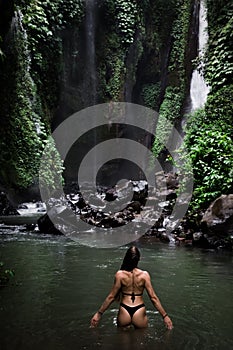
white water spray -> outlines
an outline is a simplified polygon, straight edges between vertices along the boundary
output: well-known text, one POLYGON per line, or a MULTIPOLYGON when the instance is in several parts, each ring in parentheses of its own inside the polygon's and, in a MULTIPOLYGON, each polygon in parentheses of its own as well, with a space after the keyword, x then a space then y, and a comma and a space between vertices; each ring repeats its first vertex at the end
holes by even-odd
POLYGON ((201 108, 205 105, 209 91, 209 88, 206 83, 202 74, 203 63, 202 58, 205 52, 206 46, 208 42, 208 35, 207 31, 208 25, 206 15, 206 10, 205 5, 203 0, 200 1, 199 20, 199 25, 198 48, 198 56, 200 60, 200 64, 199 69, 194 69, 192 76, 190 89, 191 107, 191 111, 195 111, 197 109, 201 108))

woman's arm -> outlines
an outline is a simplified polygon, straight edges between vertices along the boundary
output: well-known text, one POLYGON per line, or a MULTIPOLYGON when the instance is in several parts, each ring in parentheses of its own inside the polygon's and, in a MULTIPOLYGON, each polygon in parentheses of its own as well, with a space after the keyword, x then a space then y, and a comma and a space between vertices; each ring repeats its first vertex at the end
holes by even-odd
POLYGON ((120 272, 118 271, 115 276, 113 286, 110 292, 99 309, 94 315, 91 320, 91 327, 97 327, 103 313, 105 312, 115 299, 118 293, 121 288, 121 285, 120 272))
POLYGON ((147 291, 149 298, 150 296, 151 301, 154 306, 159 312, 163 318, 165 324, 168 329, 172 329, 173 327, 172 321, 164 309, 160 301, 153 288, 151 283, 151 279, 149 273, 145 271, 145 287, 147 291))

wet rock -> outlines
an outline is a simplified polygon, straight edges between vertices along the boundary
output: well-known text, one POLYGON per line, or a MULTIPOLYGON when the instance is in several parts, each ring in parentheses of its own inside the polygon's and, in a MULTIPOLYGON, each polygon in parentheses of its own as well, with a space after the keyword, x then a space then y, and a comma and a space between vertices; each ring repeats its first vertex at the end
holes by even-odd
POLYGON ((201 232, 196 232, 194 233, 193 234, 192 245, 198 247, 206 249, 211 248, 212 245, 211 244, 208 239, 206 235, 201 232))
POLYGON ((162 231, 164 232, 160 232, 159 239, 160 237, 160 241, 169 243, 170 241, 170 239, 167 233, 165 232, 167 231, 162 231))
POLYGON ((135 182, 137 181, 132 182, 133 186, 133 197, 132 201, 140 202, 143 206, 145 203, 146 199, 148 195, 148 186, 147 182, 142 180, 142 181, 135 182))
POLYGON ((172 189, 168 190, 167 191, 166 199, 170 201, 172 200, 176 200, 177 196, 176 192, 172 189))
POLYGON ((220 250, 225 250, 232 251, 233 247, 233 237, 224 238, 220 238, 215 236, 208 239, 209 246, 213 249, 220 250))
POLYGON ((115 200, 117 198, 117 194, 115 189, 113 188, 109 189, 108 189, 105 194, 105 200, 110 202, 115 200))
POLYGON ((141 203, 138 201, 134 201, 132 202, 129 204, 128 204, 126 208, 130 211, 134 212, 138 214, 140 213, 141 209, 141 203))
POLYGON ((219 237, 229 236, 233 235, 233 193, 228 195, 222 195, 215 200, 209 207, 204 214, 201 221, 201 227, 203 232, 210 236, 221 236, 219 237))
POLYGON ((73 222, 73 218, 72 214, 68 208, 69 207, 63 206, 55 206, 50 209, 49 209, 47 213, 40 217, 37 221, 39 231, 42 233, 54 235, 62 235, 66 226, 67 226, 67 233, 71 222, 75 225, 75 222, 73 222), (56 226, 55 227, 54 222, 56 222, 56 226), (63 231, 62 229, 58 228, 63 228, 63 231))
POLYGON ((0 192, 0 215, 2 216, 15 215, 19 215, 19 214, 16 208, 12 205, 8 199, 6 194, 4 192, 0 192))
POLYGON ((40 233, 42 233, 54 235, 61 235, 62 233, 55 227, 48 214, 46 212, 46 214, 40 217, 37 222, 40 233))
POLYGON ((82 197, 81 196, 76 204, 75 204, 78 209, 80 210, 85 208, 87 204, 86 203, 82 197))
POLYGON ((179 187, 179 183, 178 176, 176 173, 170 173, 172 172, 165 174, 166 184, 168 189, 177 189, 179 187))
POLYGON ((18 207, 18 209, 28 209, 28 206, 25 204, 20 204, 18 207))

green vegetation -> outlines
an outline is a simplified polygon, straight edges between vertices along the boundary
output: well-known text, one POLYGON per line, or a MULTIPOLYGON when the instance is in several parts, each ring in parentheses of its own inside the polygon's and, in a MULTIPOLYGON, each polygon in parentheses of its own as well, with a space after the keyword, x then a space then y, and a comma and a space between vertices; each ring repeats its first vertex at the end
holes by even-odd
POLYGON ((59 83, 59 74, 61 70, 62 40, 61 34, 63 29, 75 24, 76 25, 80 24, 84 14, 83 4, 83 0, 68 0, 64 1, 60 0, 46 1, 36 0, 27 2, 19 0, 18 3, 18 9, 23 13, 23 25, 27 33, 32 63, 32 78, 36 81, 40 94, 45 101, 48 108, 53 109, 55 104, 57 103, 59 83))
POLYGON ((160 86, 160 82, 156 82, 158 83, 151 83, 145 84, 142 88, 142 96, 145 107, 146 106, 152 109, 158 110, 159 100, 160 91, 161 87, 160 86))
POLYGON ((193 168, 195 181, 195 186, 190 211, 192 213, 199 209, 204 209, 209 205, 212 200, 216 199, 219 195, 232 193, 233 187, 233 96, 232 74, 233 72, 232 53, 232 26, 233 10, 231 1, 224 2, 208 0, 209 40, 208 48, 205 59, 205 76, 211 88, 205 107, 189 117, 186 132, 185 144, 190 153, 193 164, 193 168))
POLYGON ((168 68, 168 85, 166 88, 164 97, 159 112, 159 119, 156 133, 157 137, 155 139, 152 150, 156 156, 158 155, 163 148, 164 143, 171 129, 163 127, 166 125, 166 119, 172 123, 180 119, 186 91, 187 87, 187 81, 185 67, 185 61, 187 46, 189 25, 190 21, 191 7, 192 2, 189 0, 181 0, 176 2, 175 8, 176 14, 173 25, 171 35, 173 41, 168 68))
MULTIPOLYGON (((37 183, 41 157, 48 142, 55 115, 60 106, 60 84, 65 74, 72 75, 64 63, 64 47, 69 51, 65 34, 74 29, 78 43, 73 60, 77 68, 73 87, 80 83, 79 89, 83 88, 78 78, 85 79, 78 69, 83 70, 85 56, 82 52, 85 27, 85 0, 54 0, 50 1, 34 0, 16 0, 8 25, 0 35, 0 99, 1 103, 0 158, 1 165, 0 174, 2 183, 9 188, 27 188, 37 183)), ((189 85, 187 74, 188 39, 194 0, 132 0, 102 0, 96 8, 96 23, 97 31, 95 43, 96 47, 97 89, 97 102, 130 100, 158 111, 160 116, 152 151, 157 157, 163 149, 163 143, 169 131, 165 126, 167 120, 173 123, 179 122, 183 112, 184 101, 189 85)), ((185 147, 189 150, 193 165, 195 186, 191 209, 205 208, 219 194, 232 192, 233 147, 232 143, 233 131, 233 91, 232 78, 233 70, 232 55, 233 37, 232 30, 233 12, 231 0, 206 0, 208 8, 209 34, 209 43, 205 58, 205 68, 203 73, 211 88, 205 108, 188 117, 185 142, 185 147)), ((53 190, 55 183, 60 183, 63 168, 54 144, 50 144, 51 157, 48 158, 49 167, 43 166, 42 180, 53 190)))
POLYGON ((232 1, 228 0, 224 2, 220 0, 215 1, 211 0, 207 0, 208 10, 209 34, 209 43, 206 57, 205 76, 212 89, 212 93, 216 92, 223 87, 232 83, 233 67, 233 55, 232 51, 233 43, 233 33, 232 29, 233 25, 233 5, 232 1))
POLYGON ((142 53, 141 42, 141 37, 136 37, 137 32, 143 33, 143 14, 140 7, 140 2, 136 1, 122 0, 115 1, 111 0, 104 0, 100 6, 100 10, 103 20, 101 24, 103 30, 98 32, 97 45, 98 49, 97 54, 98 67, 99 85, 99 92, 100 100, 105 102, 110 100, 117 101, 123 101, 125 98, 125 80, 130 80, 132 84, 135 82, 135 70, 136 72, 138 62, 142 53), (128 56, 133 46, 136 53, 130 63, 128 60, 128 56))
POLYGON ((118 30, 121 38, 122 43, 127 45, 133 43, 134 39, 134 37, 137 21, 137 5, 135 0, 131 1, 123 0, 117 0, 116 2, 115 0, 116 6, 116 17, 118 30))
POLYGON ((44 151, 43 157, 41 158, 40 165, 40 170, 39 174, 40 180, 40 184, 41 188, 46 189, 46 194, 51 193, 59 188, 64 184, 63 181, 62 174, 64 169, 63 164, 63 163, 57 150, 55 144, 54 139, 51 137, 47 140, 46 145, 44 151))
MULTIPOLYGON (((0 69, 1 87, 0 97, 2 114, 1 143, 1 151, 0 155, 1 167, 0 174, 5 187, 19 189, 27 188, 38 182, 38 172, 40 164, 40 160, 47 138, 50 134, 51 119, 58 102, 59 92, 59 75, 61 70, 62 40, 62 30, 74 24, 80 24, 83 16, 83 1, 79 0, 55 0, 51 2, 36 0, 31 1, 17 0, 15 4, 14 18, 8 36, 7 48, 1 49, 0 54, 2 60, 0 69)), ((61 167, 61 161, 55 156, 57 170, 61 167)), ((47 178, 51 181, 52 177, 48 170, 47 178)))
POLYGON ((40 106, 37 97, 37 90, 30 74, 30 60, 26 31, 22 28, 21 23, 20 13, 15 13, 15 31, 12 35, 11 45, 8 50, 7 55, 7 60, 4 65, 6 70, 3 74, 3 79, 5 83, 5 93, 1 95, 1 100, 3 111, 3 126, 1 129, 1 151, 0 158, 2 166, 0 172, 4 182, 10 186, 15 185, 21 187, 27 187, 32 184, 37 173, 44 138, 46 137, 45 126, 41 119, 39 114, 40 106), (35 122, 39 130, 41 131, 37 131, 35 122))
POLYGON ((206 207, 209 203, 223 193, 226 194, 231 193, 233 186, 233 142, 232 137, 233 127, 219 121, 212 123, 209 118, 208 110, 199 110, 191 117, 187 125, 186 142, 186 146, 189 150, 190 157, 192 161, 195 180, 195 187, 192 202, 192 210, 195 210, 206 207))

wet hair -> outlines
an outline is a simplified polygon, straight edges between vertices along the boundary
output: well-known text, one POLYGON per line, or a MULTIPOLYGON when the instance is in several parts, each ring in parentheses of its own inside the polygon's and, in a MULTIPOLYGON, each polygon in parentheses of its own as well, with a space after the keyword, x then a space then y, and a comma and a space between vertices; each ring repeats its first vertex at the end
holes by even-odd
POLYGON ((135 268, 136 268, 140 259, 140 253, 137 247, 135 246, 131 246, 127 251, 123 260, 123 262, 121 266, 121 270, 131 271, 135 268))

